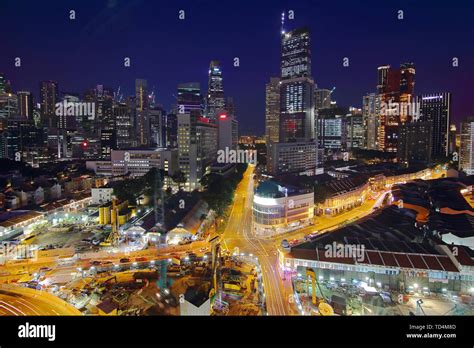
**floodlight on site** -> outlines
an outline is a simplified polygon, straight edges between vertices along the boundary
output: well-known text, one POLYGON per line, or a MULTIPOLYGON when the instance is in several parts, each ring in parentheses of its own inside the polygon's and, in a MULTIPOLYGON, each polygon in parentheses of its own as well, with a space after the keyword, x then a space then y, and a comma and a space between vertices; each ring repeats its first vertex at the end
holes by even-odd
POLYGON ((416 283, 412 285, 414 286, 413 287, 416 289, 418 289, 418 284, 416 283))
POLYGON ((169 289, 165 288, 167 289, 164 289, 164 293, 168 295, 170 293, 169 289))
POLYGON ((341 282, 345 282, 347 280, 345 278, 341 278, 341 282))
POLYGON ((336 279, 334 277, 330 277, 330 281, 334 281, 336 279))
POLYGON ((377 287, 381 287, 382 286, 381 282, 378 282, 376 283, 377 287))
POLYGON ((323 280, 325 278, 323 276, 319 276, 319 280, 323 280))

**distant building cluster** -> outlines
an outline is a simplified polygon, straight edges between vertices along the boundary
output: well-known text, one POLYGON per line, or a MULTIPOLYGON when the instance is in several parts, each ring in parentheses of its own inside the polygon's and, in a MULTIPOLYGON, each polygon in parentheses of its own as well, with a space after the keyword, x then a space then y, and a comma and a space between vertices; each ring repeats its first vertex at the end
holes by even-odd
POLYGON ((99 175, 112 176, 130 174, 134 176, 143 175, 152 168, 163 169, 169 177, 181 172, 185 178, 184 189, 191 190, 200 187, 200 180, 216 162, 218 149, 238 150, 238 126, 233 98, 224 96, 222 67, 219 61, 212 60, 209 69, 209 82, 207 94, 203 95, 199 82, 178 83, 175 103, 169 111, 155 101, 155 94, 145 79, 135 79, 135 95, 124 97, 119 88, 115 91, 103 85, 99 85, 81 94, 62 91, 56 81, 40 81, 38 99, 29 91, 14 91, 4 75, 0 74, 0 157, 29 164, 34 167, 57 161, 79 159, 88 161, 87 166, 99 175))

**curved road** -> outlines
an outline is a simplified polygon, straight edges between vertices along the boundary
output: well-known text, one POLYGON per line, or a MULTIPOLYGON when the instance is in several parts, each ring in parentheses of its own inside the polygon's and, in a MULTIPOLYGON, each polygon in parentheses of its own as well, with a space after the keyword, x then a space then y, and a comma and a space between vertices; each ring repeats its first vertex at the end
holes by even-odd
POLYGON ((82 315, 82 313, 73 306, 58 298, 48 293, 18 286, 6 285, 2 285, 0 288, 0 316, 28 316, 45 315, 49 316, 60 315, 82 315))
POLYGON ((267 311, 269 315, 289 315, 293 313, 289 299, 290 291, 286 290, 278 271, 278 262, 277 249, 274 241, 258 238, 253 234, 252 227, 252 212, 253 190, 254 186, 253 179, 254 166, 249 165, 241 181, 236 189, 233 206, 224 232, 221 239, 223 246, 231 252, 237 247, 240 253, 252 254, 258 257, 262 272, 265 296, 266 297, 267 311))

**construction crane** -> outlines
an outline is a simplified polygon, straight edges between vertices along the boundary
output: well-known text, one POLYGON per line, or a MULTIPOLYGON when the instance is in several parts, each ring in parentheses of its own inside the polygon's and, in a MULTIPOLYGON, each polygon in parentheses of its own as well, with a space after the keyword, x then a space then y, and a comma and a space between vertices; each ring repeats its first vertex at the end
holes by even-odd
MULTIPOLYGON (((159 170, 155 169, 154 176, 154 188, 153 192, 154 208, 155 226, 160 228, 161 231, 160 236, 160 243, 164 242, 165 235, 164 231, 165 227, 164 209, 164 203, 163 186, 161 178, 161 174, 159 170)), ((160 260, 160 276, 158 284, 157 284, 161 291, 165 290, 167 286, 167 260, 160 260)))
POLYGON ((319 314, 323 316, 334 315, 334 310, 330 304, 329 306, 327 299, 325 299, 324 295, 316 279, 316 272, 312 269, 306 269, 306 278, 307 292, 309 295, 309 283, 311 278, 312 296, 312 304, 318 307, 319 314), (318 304, 318 299, 316 295, 316 287, 317 285, 321 294, 321 298, 318 304))
POLYGON ((212 237, 208 240, 211 245, 211 262, 212 260, 211 267, 213 280, 212 283, 212 287, 213 291, 211 290, 212 295, 213 295, 217 292, 218 288, 218 270, 217 265, 219 260, 220 254, 220 238, 217 234, 216 236, 212 237))
POLYGON ((324 98, 321 104, 325 104, 323 103, 331 96, 334 91, 335 91, 336 87, 333 87, 329 94, 324 98))

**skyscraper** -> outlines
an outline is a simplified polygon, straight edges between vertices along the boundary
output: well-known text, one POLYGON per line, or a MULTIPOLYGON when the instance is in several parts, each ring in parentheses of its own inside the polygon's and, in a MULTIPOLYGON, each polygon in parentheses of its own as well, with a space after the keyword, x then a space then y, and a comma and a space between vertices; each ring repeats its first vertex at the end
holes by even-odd
POLYGON ((422 164, 426 165, 431 162, 432 134, 432 123, 428 121, 425 122, 421 121, 411 122, 399 126, 399 140, 397 154, 397 158, 399 162, 406 163, 409 165, 416 164, 422 164))
POLYGON ((166 114, 164 109, 160 107, 156 106, 149 109, 150 135, 151 140, 149 144, 155 147, 166 147, 166 114))
POLYGON ((178 132, 177 136, 179 165, 180 171, 184 174, 186 181, 184 186, 185 190, 191 191, 200 187, 200 181, 210 165, 217 158, 218 132, 217 125, 210 122, 210 120, 199 115, 198 111, 192 111, 191 113, 177 114, 178 124, 178 132))
POLYGON ((6 93, 6 88, 7 82, 5 77, 4 74, 0 73, 0 94, 6 93))
POLYGON ((135 83, 135 87, 136 107, 137 111, 142 111, 146 109, 148 105, 147 84, 147 80, 143 79, 136 79, 135 83))
POLYGON ((347 148, 347 119, 348 111, 346 108, 332 108, 328 109, 321 109, 318 118, 318 123, 317 127, 318 135, 318 145, 326 150, 330 150, 333 152, 340 150, 345 151, 347 148))
MULTIPOLYGON (((266 168, 274 175, 286 173, 307 174, 315 173, 317 165, 317 148, 315 127, 314 92, 314 82, 311 76, 311 61, 310 34, 308 28, 300 28, 287 33, 283 31, 281 35, 281 73, 279 86, 280 102, 278 128, 278 141, 269 143, 268 151, 270 155, 268 159, 271 163, 266 168)), ((266 127, 274 129, 276 122, 270 117, 271 124, 266 127)), ((276 87, 268 87, 271 89, 276 87)))
POLYGON ((279 142, 309 141, 315 139, 314 95, 314 82, 311 77, 311 61, 310 38, 309 31, 306 27, 288 32, 282 35, 281 64, 280 107, 279 142))
POLYGON ((234 117, 224 113, 219 115, 217 122, 218 128, 218 149, 226 151, 226 148, 230 150, 237 150, 238 146, 238 122, 234 117))
POLYGON ((356 148, 363 148, 365 143, 365 135, 364 122, 362 113, 361 109, 351 108, 349 109, 350 113, 346 116, 347 134, 347 148, 348 150, 356 148))
POLYGON ((387 152, 397 152, 399 125, 412 121, 414 110, 410 107, 413 103, 413 97, 415 81, 415 68, 413 63, 402 63, 398 69, 393 68, 389 65, 378 67, 378 78, 377 89, 380 100, 380 114, 378 120, 378 137, 377 141, 379 150, 387 152))
POLYGON ((462 121, 461 126, 461 130, 460 135, 461 139, 460 144, 459 169, 464 171, 468 175, 474 175, 474 117, 468 117, 462 121))
POLYGON ((198 110, 201 112, 203 109, 203 99, 201 94, 200 85, 198 82, 190 82, 188 83, 182 83, 178 85, 177 98, 177 102, 178 106, 177 109, 178 113, 187 113, 193 110, 198 110))
POLYGON ((380 116, 380 95, 373 93, 363 96, 363 106, 362 110, 364 123, 365 135, 365 145, 364 147, 368 150, 379 150, 378 141, 379 118, 380 116))
POLYGON ((40 107, 42 126, 50 128, 57 127, 57 118, 55 112, 56 107, 55 106, 58 101, 59 103, 59 93, 58 86, 57 82, 53 81, 42 81, 40 84, 40 107))
POLYGON ((266 86, 266 98, 265 119, 266 139, 267 143, 271 141, 272 142, 279 142, 279 128, 280 106, 280 78, 271 78, 270 82, 266 86))
POLYGON ((223 85, 222 70, 219 61, 213 60, 210 64, 209 71, 207 103, 207 117, 212 120, 216 120, 218 114, 225 109, 225 103, 223 85))
POLYGON ((129 148, 134 146, 134 128, 131 110, 126 103, 114 103, 114 106, 113 110, 115 123, 116 139, 116 149, 124 149, 129 148))
POLYGON ((422 95, 417 98, 420 106, 420 120, 432 122, 433 127, 432 140, 432 159, 439 159, 448 156, 449 144, 449 131, 451 108, 451 93, 443 92, 445 93, 437 93, 422 95))
POLYGON ((267 153, 267 171, 272 173, 272 161, 271 157, 272 151, 271 152, 272 143, 275 143, 279 141, 279 132, 280 110, 280 78, 272 77, 269 83, 266 84, 266 93, 265 116, 265 130, 267 153))

